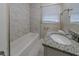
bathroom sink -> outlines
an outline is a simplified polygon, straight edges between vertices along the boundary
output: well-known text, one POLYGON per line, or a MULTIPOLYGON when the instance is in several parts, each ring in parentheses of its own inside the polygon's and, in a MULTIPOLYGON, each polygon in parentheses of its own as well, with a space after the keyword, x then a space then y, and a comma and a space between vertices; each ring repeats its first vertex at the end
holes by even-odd
POLYGON ((57 34, 53 33, 55 34, 51 34, 50 36, 52 39, 54 41, 60 44, 67 45, 71 45, 71 40, 70 42, 69 37, 68 39, 65 35, 57 34))

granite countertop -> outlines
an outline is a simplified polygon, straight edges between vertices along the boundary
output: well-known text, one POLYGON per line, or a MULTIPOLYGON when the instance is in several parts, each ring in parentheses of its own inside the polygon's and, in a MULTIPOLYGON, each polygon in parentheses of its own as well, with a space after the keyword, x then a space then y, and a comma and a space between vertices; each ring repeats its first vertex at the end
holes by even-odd
POLYGON ((42 39, 43 44, 47 45, 51 47, 53 47, 66 52, 76 55, 79 55, 79 43, 78 43, 71 39, 69 40, 73 43, 70 45, 66 45, 60 44, 52 40, 48 37, 46 35, 45 39, 42 39))

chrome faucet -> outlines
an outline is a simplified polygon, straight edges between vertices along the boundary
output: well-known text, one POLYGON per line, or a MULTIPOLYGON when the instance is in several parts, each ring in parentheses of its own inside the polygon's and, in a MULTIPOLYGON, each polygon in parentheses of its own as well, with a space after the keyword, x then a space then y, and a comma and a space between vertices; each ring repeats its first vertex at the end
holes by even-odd
POLYGON ((79 42, 79 35, 76 33, 70 30, 69 29, 69 33, 72 35, 72 39, 78 42, 79 42))

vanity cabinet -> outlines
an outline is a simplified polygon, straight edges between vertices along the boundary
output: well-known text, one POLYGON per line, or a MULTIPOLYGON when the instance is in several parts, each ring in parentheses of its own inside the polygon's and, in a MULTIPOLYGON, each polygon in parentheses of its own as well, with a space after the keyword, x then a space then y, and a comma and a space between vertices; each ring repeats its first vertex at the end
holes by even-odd
POLYGON ((61 50, 51 47, 47 46, 48 45, 43 45, 44 47, 44 56, 75 56, 75 55, 61 50))

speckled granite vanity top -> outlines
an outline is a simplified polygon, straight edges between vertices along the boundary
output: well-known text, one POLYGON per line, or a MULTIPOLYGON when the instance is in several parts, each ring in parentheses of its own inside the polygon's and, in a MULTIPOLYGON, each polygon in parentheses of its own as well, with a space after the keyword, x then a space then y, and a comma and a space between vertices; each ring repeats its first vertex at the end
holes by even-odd
POLYGON ((46 38, 42 40, 43 42, 43 44, 45 44, 51 47, 53 47, 63 51, 71 53, 75 55, 79 55, 79 43, 78 43, 71 39, 69 40, 73 43, 70 45, 65 45, 57 43, 56 42, 52 40, 47 37, 44 37, 46 38))

